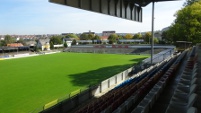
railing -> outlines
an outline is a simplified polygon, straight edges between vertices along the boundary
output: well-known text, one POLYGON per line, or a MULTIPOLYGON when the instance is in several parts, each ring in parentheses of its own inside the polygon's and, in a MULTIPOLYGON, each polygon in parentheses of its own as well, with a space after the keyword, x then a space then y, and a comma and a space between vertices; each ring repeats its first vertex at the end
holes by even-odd
POLYGON ((153 64, 151 64, 151 58, 148 58, 138 63, 137 65, 133 66, 132 71, 131 70, 130 74, 135 74, 140 71, 144 70, 145 68, 149 67, 154 64, 160 62, 169 57, 172 56, 175 51, 173 50, 175 49, 168 49, 166 50, 165 50, 159 53, 154 55, 153 58, 153 64))
MULTIPOLYGON (((47 111, 48 110, 52 107, 60 105, 67 101, 72 101, 77 99, 76 98, 80 95, 85 94, 85 93, 90 91, 91 90, 92 90, 96 87, 98 86, 90 86, 92 85, 88 86, 88 88, 84 89, 78 89, 74 91, 73 91, 65 96, 58 99, 56 99, 52 101, 47 103, 43 106, 41 106, 30 112, 28 113, 39 113, 39 112, 43 113, 43 111, 47 111)), ((71 106, 67 104, 66 106, 69 107, 71 106)), ((89 98, 93 97, 91 96, 89 97, 87 98, 89 98)), ((74 101, 76 102, 78 101, 74 101)))

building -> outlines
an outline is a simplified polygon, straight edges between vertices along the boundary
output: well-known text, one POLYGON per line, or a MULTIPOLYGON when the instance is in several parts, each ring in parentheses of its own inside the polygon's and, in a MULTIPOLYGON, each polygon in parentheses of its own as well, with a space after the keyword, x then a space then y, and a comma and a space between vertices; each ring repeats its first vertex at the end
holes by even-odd
POLYGON ((22 47, 24 45, 21 43, 10 43, 12 44, 7 44, 7 47, 22 47))
POLYGON ((95 32, 91 32, 89 29, 89 32, 83 32, 83 34, 89 34, 87 35, 91 34, 95 35, 95 32))
POLYGON ((102 34, 101 38, 100 36, 102 43, 108 43, 108 37, 112 34, 117 33, 114 31, 103 31, 102 34))
POLYGON ((103 31, 102 34, 102 36, 110 36, 112 34, 117 33, 114 31, 103 31))
POLYGON ((2 36, 0 36, 0 40, 4 40, 4 37, 2 36))
POLYGON ((26 42, 25 42, 27 46, 28 46, 32 47, 36 45, 36 41, 28 41, 26 42))
MULTIPOLYGON (((66 41, 67 47, 71 47, 73 40, 77 40, 74 38, 69 37, 67 38, 63 38, 63 43, 65 43, 66 41)), ((78 44, 77 42, 76 45, 78 44)))
POLYGON ((37 42, 37 47, 41 49, 42 51, 46 50, 50 50, 50 42, 49 44, 50 39, 39 39, 38 44, 37 42))
POLYGON ((162 40, 162 32, 161 31, 157 31, 154 33, 154 38, 155 36, 158 40, 162 40))

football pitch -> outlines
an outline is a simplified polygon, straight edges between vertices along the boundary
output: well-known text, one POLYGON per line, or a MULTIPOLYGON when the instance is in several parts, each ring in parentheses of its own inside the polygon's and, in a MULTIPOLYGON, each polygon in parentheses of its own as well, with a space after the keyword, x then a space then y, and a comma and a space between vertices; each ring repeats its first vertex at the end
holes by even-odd
POLYGON ((109 54, 101 54, 79 53, 59 53, 55 54, 47 55, 42 55, 33 57, 5 60, 0 60, 0 113, 30 113, 36 109, 42 107, 47 103, 51 101, 56 99, 68 97, 69 93, 78 89, 83 89, 87 88, 91 84, 97 84, 106 79, 120 72, 125 70, 134 64, 150 56, 136 55, 131 55, 109 54))

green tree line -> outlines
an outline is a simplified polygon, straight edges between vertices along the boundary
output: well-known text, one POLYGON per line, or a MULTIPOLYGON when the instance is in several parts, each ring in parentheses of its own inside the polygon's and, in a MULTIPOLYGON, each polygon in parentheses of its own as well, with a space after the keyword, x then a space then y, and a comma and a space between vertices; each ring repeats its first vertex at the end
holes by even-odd
POLYGON ((192 44, 201 43, 201 0, 188 0, 184 3, 184 7, 180 10, 176 12, 175 16, 176 18, 174 22, 169 28, 169 30, 165 31, 162 35, 163 39, 167 42, 170 43, 174 43, 177 41, 188 41, 194 43, 192 44))

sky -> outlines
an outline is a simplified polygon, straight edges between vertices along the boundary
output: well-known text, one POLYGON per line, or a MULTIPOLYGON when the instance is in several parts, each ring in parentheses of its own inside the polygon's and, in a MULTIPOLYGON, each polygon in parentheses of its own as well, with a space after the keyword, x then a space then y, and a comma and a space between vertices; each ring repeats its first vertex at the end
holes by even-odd
MULTIPOLYGON (((66 6, 57 4, 51 3, 47 0, 0 0, 0 35, 7 35, 5 34, 14 35, 27 35, 50 34, 73 33, 79 33, 86 32, 90 31, 98 33, 102 33, 102 31, 115 31, 118 33, 136 33, 140 32, 151 31, 151 29, 152 3, 143 8, 143 22, 137 22, 106 15, 98 13, 87 11, 66 6)), ((155 26, 154 30, 161 30, 166 27, 170 26, 175 20, 174 14, 183 7, 185 0, 179 0, 181 1, 159 2, 155 2, 155 22, 154 26, 155 26)))

